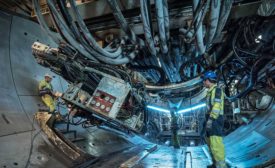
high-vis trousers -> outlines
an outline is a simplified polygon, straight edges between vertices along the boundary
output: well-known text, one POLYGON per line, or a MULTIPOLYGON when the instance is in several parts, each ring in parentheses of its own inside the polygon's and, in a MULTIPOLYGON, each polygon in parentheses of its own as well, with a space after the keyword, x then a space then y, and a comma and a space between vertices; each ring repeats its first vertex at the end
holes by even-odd
POLYGON ((49 108, 50 112, 54 112, 55 108, 55 101, 52 97, 52 96, 45 94, 47 95, 42 96, 42 100, 48 108, 49 108))
POLYGON ((208 142, 207 142, 210 149, 213 160, 216 166, 216 167, 221 168, 225 168, 227 167, 225 163, 225 150, 223 142, 223 138, 220 136, 211 136, 208 138, 208 142))
POLYGON ((179 149, 180 147, 179 136, 178 138, 177 131, 175 130, 173 131, 172 132, 172 143, 174 147, 175 148, 179 149))

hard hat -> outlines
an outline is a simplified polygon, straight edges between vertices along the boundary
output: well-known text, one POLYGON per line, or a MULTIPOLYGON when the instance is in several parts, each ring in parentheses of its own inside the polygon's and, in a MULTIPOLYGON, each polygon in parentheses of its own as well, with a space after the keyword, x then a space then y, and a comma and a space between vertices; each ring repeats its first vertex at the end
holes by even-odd
POLYGON ((202 79, 204 80, 208 79, 216 81, 217 80, 217 76, 215 72, 213 71, 207 71, 203 74, 202 79))
POLYGON ((46 77, 53 78, 52 75, 51 75, 48 73, 47 73, 43 76, 46 77))

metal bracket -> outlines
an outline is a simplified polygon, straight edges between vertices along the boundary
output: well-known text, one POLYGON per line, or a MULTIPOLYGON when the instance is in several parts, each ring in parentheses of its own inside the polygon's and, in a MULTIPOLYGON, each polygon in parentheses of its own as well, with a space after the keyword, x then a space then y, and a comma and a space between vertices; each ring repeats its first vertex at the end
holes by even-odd
POLYGON ((53 115, 46 112, 38 112, 36 113, 35 114, 35 118, 37 121, 42 130, 47 136, 49 140, 67 156, 71 159, 77 162, 81 163, 91 159, 92 158, 96 159, 97 158, 83 151, 71 142, 64 137, 63 135, 53 128, 53 126, 52 126, 55 119, 53 115))

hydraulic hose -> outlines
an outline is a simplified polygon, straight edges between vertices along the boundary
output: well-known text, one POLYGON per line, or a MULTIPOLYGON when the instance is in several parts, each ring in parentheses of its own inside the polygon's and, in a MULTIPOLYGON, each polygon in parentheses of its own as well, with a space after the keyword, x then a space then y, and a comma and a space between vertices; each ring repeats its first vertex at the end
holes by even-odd
POLYGON ((184 82, 176 84, 172 84, 159 86, 153 85, 145 85, 145 88, 148 90, 156 90, 154 91, 164 90, 168 89, 168 90, 172 89, 170 90, 180 89, 185 90, 189 90, 193 88, 198 88, 195 86, 200 85, 201 85, 202 81, 200 77, 196 77, 198 78, 195 78, 191 80, 184 82))
POLYGON ((91 50, 91 49, 85 38, 80 34, 82 34, 76 24, 72 19, 72 18, 67 9, 65 0, 58 0, 57 3, 59 7, 61 13, 64 19, 64 20, 67 24, 71 31, 74 36, 74 37, 79 43, 83 45, 83 46, 87 51, 93 55, 96 55, 97 53, 91 50))
POLYGON ((119 56, 121 57, 114 59, 103 57, 90 48, 86 46, 86 48, 84 48, 82 47, 84 46, 80 44, 73 38, 72 38, 68 32, 69 32, 69 28, 68 27, 64 22, 61 17, 54 5, 52 0, 47 0, 49 8, 53 14, 53 16, 56 20, 56 24, 61 28, 61 31, 67 39, 72 45, 73 46, 79 49, 81 47, 86 53, 88 49, 89 52, 87 56, 86 57, 92 60, 97 60, 93 57, 95 57, 99 60, 105 63, 117 65, 129 63, 130 59, 134 59, 135 55, 137 55, 133 52, 131 53, 126 57, 119 56))
POLYGON ((164 24, 165 25, 164 13, 164 9, 162 0, 155 0, 156 10, 157 17, 158 29, 160 41, 161 50, 163 54, 164 54, 168 53, 168 47, 166 41, 167 43, 166 39, 165 28, 164 24))
POLYGON ((194 34, 194 31, 188 31, 188 30, 184 28, 180 28, 179 31, 181 34, 185 35, 185 38, 189 39, 193 38, 194 34))
POLYGON ((233 5, 233 0, 223 0, 222 2, 220 15, 219 18, 218 25, 216 31, 215 38, 217 38, 221 35, 220 34, 222 31, 226 23, 230 13, 232 5, 233 5))
POLYGON ((60 31, 69 43, 78 50, 81 54, 90 59, 94 61, 97 61, 93 56, 86 51, 84 47, 73 38, 70 33, 69 29, 59 14, 52 0, 47 0, 48 6, 52 14, 52 16, 56 24, 60 30, 60 31))
MULTIPOLYGON (((195 25, 198 25, 194 28, 197 30, 196 35, 197 45, 199 52, 199 54, 204 54, 206 49, 206 48, 203 41, 203 37, 202 22, 198 22, 202 16, 202 14, 199 14, 199 18, 196 22, 195 20, 195 25)), ((199 2, 199 0, 193 0, 193 11, 195 12, 197 10, 199 2)))
POLYGON ((68 11, 67 10, 66 4, 66 0, 58 0, 60 1, 56 1, 60 10, 61 13, 64 19, 64 20, 69 27, 76 38, 80 38, 80 32, 79 32, 77 27, 75 23, 75 21, 74 23, 68 11))
POLYGON ((211 2, 210 19, 210 26, 208 30, 208 33, 206 37, 207 37, 207 42, 206 44, 208 49, 209 47, 213 41, 216 31, 218 25, 219 17, 221 2, 220 0, 212 0, 211 2))
POLYGON ((91 45, 93 49, 94 49, 100 54, 103 56, 111 58, 116 58, 120 56, 121 56, 122 51, 120 47, 114 52, 109 52, 100 47, 89 31, 82 18, 76 6, 75 0, 69 0, 71 6, 72 12, 74 15, 77 21, 78 24, 79 22, 79 27, 83 33, 82 34, 90 45, 91 45))
POLYGON ((142 48, 144 45, 144 41, 136 36, 136 35, 132 29, 128 24, 121 11, 117 2, 117 0, 107 0, 108 3, 110 7, 113 11, 113 14, 116 20, 119 24, 122 29, 127 35, 129 37, 133 44, 139 44, 142 48))
POLYGON ((159 72, 160 76, 159 81, 158 79, 157 83, 164 83, 165 81, 165 74, 164 70, 156 66, 148 66, 150 67, 146 66, 140 66, 132 65, 128 67, 130 68, 130 69, 141 72, 143 71, 154 70, 158 72, 159 72))
POLYGON ((236 95, 229 97, 226 98, 230 101, 234 101, 238 98, 240 98, 248 94, 253 88, 256 82, 258 77, 258 73, 261 68, 263 64, 259 65, 262 62, 264 62, 274 59, 274 56, 264 56, 266 57, 262 57, 258 59, 252 67, 250 73, 249 79, 249 83, 247 87, 240 93, 236 95))
MULTIPOLYGON (((200 23, 200 21, 197 21, 199 18, 200 14, 204 7, 204 3, 201 1, 198 5, 196 9, 197 10, 193 10, 193 18, 191 24, 191 26, 183 32, 180 32, 186 34, 190 32, 192 28, 192 25, 194 25, 194 29, 195 28, 199 26, 194 24, 196 22, 196 23, 200 23)), ((208 2, 210 0, 206 1, 208 2)), ((194 30, 193 33, 194 35, 194 30)))
POLYGON ((149 13, 147 0, 140 0, 141 17, 143 24, 144 33, 145 37, 148 47, 150 53, 155 56, 157 52, 155 46, 153 36, 151 31, 151 27, 150 23, 151 25, 149 18, 149 13))
POLYGON ((169 20, 169 16, 168 5, 167 0, 163 0, 164 17, 164 24, 165 30, 166 40, 169 40, 170 38, 170 31, 169 27, 170 25, 169 20))
POLYGON ((179 32, 185 36, 185 40, 188 44, 189 43, 194 40, 196 35, 198 31, 199 24, 202 23, 207 13, 211 0, 207 0, 205 4, 201 1, 193 15, 193 19, 191 23, 192 24, 194 28, 194 30, 190 29, 193 27, 191 26, 188 29, 182 28, 179 29, 179 32))
POLYGON ((242 65, 247 66, 248 66, 246 62, 241 58, 240 57, 238 53, 237 52, 235 46, 236 48, 235 44, 236 45, 237 38, 240 32, 241 28, 238 28, 238 29, 232 41, 232 49, 236 58, 237 58, 242 65))
POLYGON ((165 59, 164 61, 164 56, 160 54, 159 53, 158 57, 161 64, 161 67, 164 71, 167 77, 167 80, 168 78, 170 82, 173 82, 173 79, 170 72, 169 66, 167 65, 165 59))
MULTIPOLYGON (((179 71, 180 76, 182 81, 190 80, 190 78, 186 77, 184 73, 184 69, 189 66, 193 64, 196 64, 198 69, 199 67, 201 71, 198 71, 196 76, 192 77, 195 78, 200 74, 203 73, 204 70, 203 63, 201 60, 203 58, 199 57, 198 57, 193 60, 187 61, 180 66, 179 71)), ((195 75, 194 73, 193 75, 195 75)), ((191 77, 191 74, 190 75, 191 77)))
POLYGON ((36 15, 42 29, 48 36, 52 38, 55 43, 58 44, 60 43, 61 39, 60 39, 55 35, 52 33, 45 21, 41 13, 41 10, 39 0, 33 0, 34 11, 36 15))

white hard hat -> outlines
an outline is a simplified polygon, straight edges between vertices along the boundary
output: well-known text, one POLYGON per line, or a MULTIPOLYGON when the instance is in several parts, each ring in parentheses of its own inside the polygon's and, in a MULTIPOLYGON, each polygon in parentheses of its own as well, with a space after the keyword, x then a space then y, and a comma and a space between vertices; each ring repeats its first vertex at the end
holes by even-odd
POLYGON ((48 73, 47 73, 43 76, 46 77, 53 78, 53 76, 48 73))

